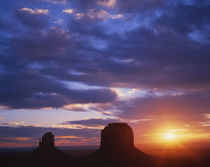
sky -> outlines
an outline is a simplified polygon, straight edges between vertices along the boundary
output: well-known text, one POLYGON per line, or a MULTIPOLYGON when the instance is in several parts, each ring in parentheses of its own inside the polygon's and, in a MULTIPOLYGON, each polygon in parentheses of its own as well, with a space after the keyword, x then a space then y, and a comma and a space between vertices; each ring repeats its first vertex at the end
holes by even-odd
POLYGON ((133 128, 136 144, 149 143, 164 143, 168 136, 176 137, 176 142, 210 142, 210 27, 210 0, 204 0, 74 0, 0 0, 0 147, 23 147, 36 146, 40 137, 46 132, 51 131, 55 136, 57 146, 100 145, 100 130, 110 122, 126 122, 133 128))

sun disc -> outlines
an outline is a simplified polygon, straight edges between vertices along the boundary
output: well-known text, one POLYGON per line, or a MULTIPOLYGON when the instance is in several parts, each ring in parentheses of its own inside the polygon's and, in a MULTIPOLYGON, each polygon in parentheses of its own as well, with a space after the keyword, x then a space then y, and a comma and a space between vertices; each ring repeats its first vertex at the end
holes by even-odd
POLYGON ((168 140, 172 140, 176 138, 176 135, 172 133, 166 133, 164 136, 165 139, 168 140))

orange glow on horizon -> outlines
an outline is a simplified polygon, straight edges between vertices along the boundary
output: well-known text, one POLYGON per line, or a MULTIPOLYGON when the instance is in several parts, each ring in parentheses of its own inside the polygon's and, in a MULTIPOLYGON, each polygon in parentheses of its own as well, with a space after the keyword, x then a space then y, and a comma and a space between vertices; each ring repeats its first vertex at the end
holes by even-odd
POLYGON ((209 142, 210 140, 210 132, 207 131, 201 128, 196 125, 190 124, 184 124, 177 120, 177 121, 174 120, 170 122, 169 120, 161 120, 162 123, 160 125, 160 121, 156 122, 155 123, 155 118, 154 121, 148 122, 149 126, 142 131, 140 128, 134 131, 134 136, 135 134, 137 135, 135 141, 136 144, 147 143, 147 144, 151 143, 153 145, 161 146, 166 144, 169 145, 174 145, 175 143, 179 144, 196 142, 200 143, 201 142, 209 142))
POLYGON ((164 134, 164 136, 163 136, 165 140, 171 141, 172 140, 176 139, 177 135, 176 137, 176 134, 168 132, 169 133, 164 134))

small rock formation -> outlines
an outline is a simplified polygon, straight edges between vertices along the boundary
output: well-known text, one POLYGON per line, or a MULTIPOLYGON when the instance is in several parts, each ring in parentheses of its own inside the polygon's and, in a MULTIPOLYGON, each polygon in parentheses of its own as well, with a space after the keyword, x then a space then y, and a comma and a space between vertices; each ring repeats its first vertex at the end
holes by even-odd
POLYGON ((33 153, 33 157, 40 160, 45 161, 55 161, 65 158, 65 153, 64 153, 61 151, 55 148, 54 141, 54 135, 50 132, 45 133, 42 137, 43 138, 39 140, 39 147, 34 150, 33 153))
POLYGON ((151 158, 148 156, 143 152, 137 149, 134 145, 134 137, 132 129, 127 123, 109 123, 101 132, 101 140, 100 149, 96 150, 90 157, 93 161, 104 162, 129 162, 140 161, 145 162, 151 158))
POLYGON ((40 138, 39 145, 40 148, 46 148, 44 149, 49 148, 53 148, 54 146, 54 135, 50 132, 48 132, 44 134, 42 138, 41 140, 40 138))

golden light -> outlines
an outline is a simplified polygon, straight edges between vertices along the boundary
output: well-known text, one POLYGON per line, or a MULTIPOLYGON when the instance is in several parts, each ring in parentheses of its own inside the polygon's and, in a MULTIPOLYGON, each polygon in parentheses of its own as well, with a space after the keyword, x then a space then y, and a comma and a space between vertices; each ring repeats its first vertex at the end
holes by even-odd
POLYGON ((164 139, 168 140, 172 140, 176 139, 176 135, 173 133, 167 132, 169 133, 165 133, 164 135, 164 139))

